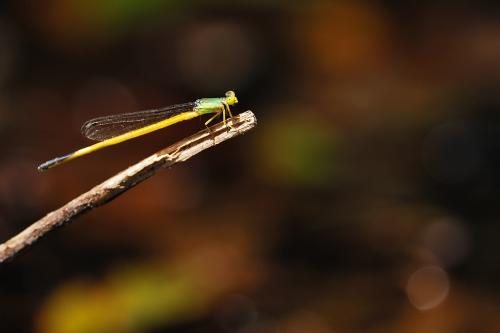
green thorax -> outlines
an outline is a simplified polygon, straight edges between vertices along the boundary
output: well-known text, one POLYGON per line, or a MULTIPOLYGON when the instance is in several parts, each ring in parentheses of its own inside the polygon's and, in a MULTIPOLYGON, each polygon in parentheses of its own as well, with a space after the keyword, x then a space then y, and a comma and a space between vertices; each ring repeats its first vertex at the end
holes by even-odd
POLYGON ((195 101, 196 105, 193 110, 202 114, 215 113, 220 112, 224 110, 224 105, 225 99, 224 97, 220 98, 205 98, 199 99, 195 101))
POLYGON ((225 112, 226 108, 229 112, 229 107, 239 102, 236 96, 234 91, 226 91, 225 97, 213 98, 206 98, 198 99, 195 103, 194 111, 200 114, 215 113, 225 112))

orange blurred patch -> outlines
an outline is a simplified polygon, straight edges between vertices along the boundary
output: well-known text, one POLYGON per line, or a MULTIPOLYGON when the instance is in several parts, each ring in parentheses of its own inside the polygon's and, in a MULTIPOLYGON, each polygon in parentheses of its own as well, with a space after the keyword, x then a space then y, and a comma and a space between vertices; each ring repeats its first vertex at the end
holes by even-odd
POLYGON ((385 59, 390 48, 388 34, 389 30, 388 23, 380 9, 371 4, 359 2, 344 1, 316 7, 307 15, 307 21, 299 35, 301 42, 297 45, 307 45, 301 49, 309 59, 309 63, 320 71, 327 73, 346 74, 360 72, 372 67, 385 59))

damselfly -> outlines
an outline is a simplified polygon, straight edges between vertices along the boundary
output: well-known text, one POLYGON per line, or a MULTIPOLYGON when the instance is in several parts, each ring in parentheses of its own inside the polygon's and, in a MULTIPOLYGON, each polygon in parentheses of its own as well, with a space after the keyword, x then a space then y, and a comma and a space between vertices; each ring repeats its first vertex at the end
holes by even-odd
POLYGON ((138 137, 183 121, 191 119, 206 114, 215 114, 204 123, 207 125, 222 113, 224 124, 226 121, 226 112, 232 118, 230 107, 239 101, 233 91, 228 91, 224 97, 214 98, 202 98, 190 103, 179 104, 157 109, 121 114, 100 117, 92 119, 84 123, 81 129, 82 134, 88 138, 99 142, 66 155, 45 162, 38 166, 38 170, 43 171, 66 162, 91 153, 106 147, 110 146, 138 137))

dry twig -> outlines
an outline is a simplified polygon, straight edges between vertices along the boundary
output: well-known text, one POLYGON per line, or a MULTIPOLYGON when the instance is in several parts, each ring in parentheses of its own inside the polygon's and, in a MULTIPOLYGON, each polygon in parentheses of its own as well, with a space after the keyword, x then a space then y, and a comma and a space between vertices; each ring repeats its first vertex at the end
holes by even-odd
POLYGON ((228 120, 229 128, 220 123, 199 132, 172 145, 154 154, 110 178, 56 210, 50 213, 4 243, 0 245, 0 263, 13 257, 21 251, 29 247, 40 238, 56 228, 70 222, 79 216, 99 206, 106 204, 121 194, 153 175, 159 168, 172 166, 185 161, 204 150, 251 130, 256 124, 256 117, 250 110, 228 120))

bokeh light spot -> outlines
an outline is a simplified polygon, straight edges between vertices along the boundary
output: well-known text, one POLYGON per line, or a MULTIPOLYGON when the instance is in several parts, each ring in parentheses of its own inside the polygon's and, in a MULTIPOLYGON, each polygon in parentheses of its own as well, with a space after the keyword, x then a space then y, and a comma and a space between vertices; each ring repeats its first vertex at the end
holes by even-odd
POLYGON ((466 228, 460 221, 452 218, 440 218, 433 222, 424 230, 423 237, 423 243, 424 247, 432 252, 439 260, 444 267, 451 267, 461 262, 468 253, 470 241, 466 228))
POLYGON ((450 285, 449 279, 447 273, 439 267, 435 266, 428 266, 420 268, 411 274, 407 282, 406 291, 408 298, 412 305, 421 311, 433 309, 442 303, 448 296, 450 285))
MULTIPOLYGON (((180 40, 177 52, 177 63, 180 76, 189 84, 203 91, 213 93, 228 90, 240 86, 252 76, 259 62, 259 54, 256 40, 250 31, 237 24, 218 22, 197 25, 188 30, 180 40)), ((171 49, 166 50, 169 54, 171 49)))

